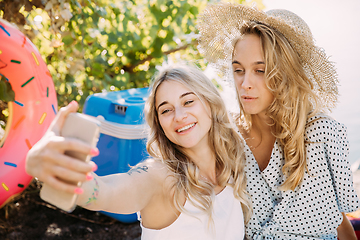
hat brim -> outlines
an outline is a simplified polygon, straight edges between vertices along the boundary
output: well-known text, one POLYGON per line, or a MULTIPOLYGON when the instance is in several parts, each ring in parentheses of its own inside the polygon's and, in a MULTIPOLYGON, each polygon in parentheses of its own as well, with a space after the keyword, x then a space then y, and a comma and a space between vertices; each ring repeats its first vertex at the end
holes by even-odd
POLYGON ((198 49, 204 56, 207 61, 222 71, 226 71, 229 67, 232 59, 233 47, 233 40, 241 36, 240 29, 248 20, 265 24, 279 32, 285 37, 300 57, 302 64, 307 75, 312 81, 314 85, 314 91, 320 96, 324 106, 328 109, 334 108, 338 95, 338 77, 333 63, 328 58, 323 50, 315 45, 313 37, 309 28, 305 21, 292 12, 285 10, 279 10, 264 12, 244 5, 229 3, 210 4, 199 16, 198 21, 199 36, 198 40, 199 42, 198 49))

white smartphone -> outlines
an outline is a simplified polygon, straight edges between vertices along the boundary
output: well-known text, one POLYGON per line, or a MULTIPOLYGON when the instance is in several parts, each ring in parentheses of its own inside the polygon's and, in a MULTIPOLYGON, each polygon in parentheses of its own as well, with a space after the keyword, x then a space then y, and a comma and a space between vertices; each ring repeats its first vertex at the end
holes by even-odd
MULTIPOLYGON (((61 131, 60 135, 64 137, 75 138, 83 141, 89 144, 94 148, 97 144, 100 132, 100 123, 97 119, 84 114, 78 113, 70 113, 65 120, 63 127, 61 131)), ((73 194, 60 191, 55 189, 44 183, 40 192, 40 197, 44 200, 52 204, 65 211, 70 212, 74 210, 76 206, 77 194, 73 194)), ((90 161, 91 156, 74 151, 68 151, 64 153, 67 155, 86 162, 90 161)), ((81 187, 82 182, 70 182, 70 183, 81 187)))

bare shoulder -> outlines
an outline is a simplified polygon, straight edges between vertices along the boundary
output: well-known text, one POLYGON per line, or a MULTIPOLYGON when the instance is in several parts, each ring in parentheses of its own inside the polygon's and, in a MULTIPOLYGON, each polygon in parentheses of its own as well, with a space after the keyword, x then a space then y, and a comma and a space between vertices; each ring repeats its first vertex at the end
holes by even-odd
POLYGON ((158 181, 156 182, 164 183, 168 181, 173 178, 174 174, 170 171, 164 162, 158 159, 154 159, 150 158, 139 163, 131 168, 127 173, 128 175, 132 175, 142 173, 146 173, 151 177, 153 181, 158 181))
MULTIPOLYGON (((141 215, 142 221, 143 226, 153 229, 160 229, 168 226, 176 220, 180 213, 176 208, 173 203, 174 197, 175 187, 178 180, 175 174, 168 167, 164 161, 155 159, 151 159, 144 162, 145 165, 139 164, 140 167, 146 166, 147 167, 152 179, 153 185, 147 186, 152 188, 152 191, 156 192, 149 201, 146 206, 140 211, 141 215), (161 186, 160 188, 155 186, 161 186)), ((183 192, 177 197, 181 204, 185 204, 186 198, 184 192, 183 192)))

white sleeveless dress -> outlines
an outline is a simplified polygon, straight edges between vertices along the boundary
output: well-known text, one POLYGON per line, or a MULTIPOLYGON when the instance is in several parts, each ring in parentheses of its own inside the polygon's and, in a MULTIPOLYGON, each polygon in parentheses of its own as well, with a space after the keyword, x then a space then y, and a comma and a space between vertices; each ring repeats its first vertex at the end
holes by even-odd
POLYGON ((240 202, 233 196, 233 187, 227 186, 220 193, 216 195, 213 204, 213 220, 214 224, 208 226, 208 216, 192 204, 191 201, 186 201, 184 208, 196 216, 196 217, 182 212, 177 219, 169 226, 159 230, 151 229, 144 227, 141 223, 142 233, 141 240, 207 240, 205 239, 213 240, 240 240, 244 238, 244 221, 243 214, 240 202))

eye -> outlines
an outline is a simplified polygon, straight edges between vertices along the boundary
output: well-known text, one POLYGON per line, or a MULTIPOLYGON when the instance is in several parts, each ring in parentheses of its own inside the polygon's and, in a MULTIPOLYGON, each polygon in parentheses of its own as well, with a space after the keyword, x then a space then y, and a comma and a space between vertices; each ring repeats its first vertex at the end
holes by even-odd
POLYGON ((258 73, 265 73, 265 70, 259 69, 255 71, 258 73))
POLYGON ((164 109, 166 110, 162 110, 161 113, 161 114, 165 114, 171 110, 167 109, 164 109))
POLYGON ((158 111, 160 115, 162 115, 168 113, 172 110, 171 108, 163 107, 158 110, 158 111))
POLYGON ((235 73, 241 73, 245 71, 242 69, 237 68, 235 69, 234 70, 235 73))
POLYGON ((188 105, 194 102, 194 100, 187 100, 184 104, 184 105, 188 105))

